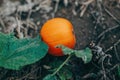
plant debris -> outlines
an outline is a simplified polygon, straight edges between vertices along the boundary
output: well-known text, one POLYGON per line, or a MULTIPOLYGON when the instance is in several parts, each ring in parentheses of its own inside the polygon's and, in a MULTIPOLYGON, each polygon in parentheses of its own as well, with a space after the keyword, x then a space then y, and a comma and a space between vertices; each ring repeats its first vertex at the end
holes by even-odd
MULTIPOLYGON (((14 33, 15 35, 18 39, 27 38, 31 38, 36 37, 39 33, 39 31, 44 22, 45 22, 49 19, 56 17, 63 17, 69 19, 72 23, 74 27, 74 34, 76 35, 77 41, 75 49, 76 49, 80 50, 86 47, 90 47, 92 51, 93 57, 91 62, 86 64, 85 64, 80 60, 82 59, 72 57, 70 61, 65 65, 69 66, 71 73, 74 74, 71 78, 71 80, 120 80, 120 34, 120 9, 120 0, 0 0, 0 32, 6 33, 6 34, 10 33, 14 33)), ((42 67, 45 65, 54 61, 65 60, 66 56, 57 58, 49 55, 48 55, 41 61, 31 65, 29 65, 19 71, 11 71, 6 69, 0 68, 0 80, 24 80, 22 79, 29 80, 42 80, 45 75, 49 73, 49 69, 42 67)), ((58 77, 61 74, 57 74, 58 77)))

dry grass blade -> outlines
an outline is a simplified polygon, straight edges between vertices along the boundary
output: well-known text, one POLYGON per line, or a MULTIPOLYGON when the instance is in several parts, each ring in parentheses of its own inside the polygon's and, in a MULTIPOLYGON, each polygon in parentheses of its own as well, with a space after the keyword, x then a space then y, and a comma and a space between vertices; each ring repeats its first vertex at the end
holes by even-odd
POLYGON ((0 17, 0 24, 2 25, 3 29, 4 30, 5 30, 5 26, 4 22, 0 17))
POLYGON ((64 4, 67 8, 68 4, 68 0, 64 0, 64 4))
POLYGON ((81 18, 84 14, 87 8, 94 0, 89 0, 87 1, 82 3, 82 5, 80 9, 81 10, 80 15, 81 18))
POLYGON ((119 27, 119 25, 116 25, 116 26, 109 28, 104 31, 98 35, 98 39, 104 35, 108 32, 119 27))
POLYGON ((104 7, 104 9, 108 15, 110 15, 120 26, 120 21, 109 11, 107 11, 109 10, 104 7))

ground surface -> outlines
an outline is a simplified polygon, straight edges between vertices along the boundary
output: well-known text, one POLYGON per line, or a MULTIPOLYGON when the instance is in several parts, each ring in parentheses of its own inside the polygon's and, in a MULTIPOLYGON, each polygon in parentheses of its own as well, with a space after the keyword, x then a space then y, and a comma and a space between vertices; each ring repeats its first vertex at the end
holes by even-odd
MULTIPOLYGON (((74 74, 72 79, 69 80, 120 80, 120 76, 118 76, 118 74, 117 69, 120 64, 120 1, 118 0, 62 0, 43 0, 45 1, 40 0, 32 1, 34 2, 33 7, 30 1, 24 0, 1 0, 0 3, 0 32, 8 33, 13 32, 15 32, 17 37, 19 38, 26 37, 34 37, 38 34, 40 29, 44 22, 53 17, 62 17, 66 18, 71 21, 74 27, 74 32, 76 36, 77 40, 76 46, 75 49, 82 49, 88 46, 89 46, 96 51, 93 51, 93 59, 90 63, 86 64, 85 64, 80 60, 82 59, 72 58, 71 61, 72 66, 70 71, 74 74), (21 22, 21 24, 17 24, 15 19, 18 19, 18 22, 21 22), (40 5, 42 6, 36 10, 34 9, 39 6, 40 5), (21 8, 16 7, 19 3, 19 6, 22 6, 21 8), (9 6, 5 6, 5 2, 7 4, 8 2, 9 6), (17 27, 17 25, 21 26, 23 27, 17 27), (101 55, 101 53, 103 53, 106 55, 101 55), (23 4, 24 5, 28 7, 23 7, 23 4), (96 76, 92 76, 95 75, 96 73, 96 76), (8 8, 8 13, 7 11, 8 8)), ((56 59, 56 58, 49 55, 48 54, 45 58, 38 62, 34 64, 26 66, 22 69, 19 71, 14 71, 1 68, 0 69, 0 80, 41 80, 43 76, 47 74, 48 73, 46 69, 42 67, 45 65, 49 62, 56 59)), ((57 59, 64 59, 64 57, 60 58, 57 59)))

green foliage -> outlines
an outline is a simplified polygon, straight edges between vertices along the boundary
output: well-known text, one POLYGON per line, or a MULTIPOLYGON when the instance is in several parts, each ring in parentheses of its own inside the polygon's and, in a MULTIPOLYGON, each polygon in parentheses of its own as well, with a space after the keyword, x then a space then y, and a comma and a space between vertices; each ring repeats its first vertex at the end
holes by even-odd
MULTIPOLYGON (((64 67, 62 67, 59 71, 58 73, 57 71, 57 78, 61 79, 59 80, 64 80, 71 79, 73 75, 71 71, 70 72, 70 68, 69 65, 64 65, 64 67)), ((51 72, 55 72, 58 68, 63 62, 63 61, 59 59, 55 59, 57 60, 53 60, 55 61, 47 65, 50 66, 52 70, 48 70, 51 72)))
POLYGON ((74 55, 79 58, 83 58, 81 59, 85 62, 83 63, 87 63, 91 61, 92 57, 92 53, 90 49, 88 48, 83 49, 85 50, 74 50, 69 48, 62 45, 57 45, 56 48, 61 48, 64 54, 65 55, 69 55, 67 59, 62 63, 61 62, 61 61, 54 60, 56 61, 54 62, 53 63, 49 65, 50 67, 50 65, 54 67, 51 67, 54 69, 50 71, 54 71, 53 74, 49 74, 42 80, 57 80, 57 78, 60 80, 66 80, 71 79, 73 75, 71 71, 69 71, 69 67, 68 66, 64 66, 69 60, 72 54, 73 55, 74 55), (56 70, 56 68, 59 64, 59 66, 56 70), (56 75, 57 73, 57 77, 56 75))
POLYGON ((92 57, 92 53, 90 49, 89 48, 85 48, 85 49, 77 51, 76 49, 75 52, 76 57, 81 58, 83 58, 81 59, 85 62, 83 63, 87 63, 91 61, 92 57))
POLYGON ((86 48, 82 50, 74 50, 69 48, 62 45, 58 45, 57 47, 62 49, 63 53, 66 55, 74 55, 79 58, 83 58, 81 59, 85 62, 83 63, 87 63, 91 61, 92 57, 92 53, 90 49, 88 48, 86 48))
MULTIPOLYGON (((66 80, 71 79, 73 75, 69 68, 70 68, 70 67, 66 65, 60 69, 57 73, 57 76, 53 74, 49 74, 46 76, 45 77, 43 80, 66 80)), ((55 61, 50 63, 47 65, 51 67, 51 69, 49 71, 53 73, 54 72, 58 69, 58 67, 64 62, 62 60, 56 59, 57 60, 53 60, 55 61)))
POLYGON ((118 75, 120 78, 120 64, 118 67, 118 75))
POLYGON ((26 65, 34 63, 39 60, 45 56, 48 50, 48 46, 44 43, 41 40, 39 36, 33 39, 31 38, 17 39, 16 36, 15 38, 13 34, 6 34, 0 33, 0 67, 3 67, 9 69, 18 70, 22 67, 26 65))
POLYGON ((42 79, 45 80, 57 80, 56 76, 51 74, 50 74, 46 76, 42 79))
POLYGON ((58 73, 58 78, 59 76, 60 80, 68 80, 72 78, 73 74, 72 73, 68 68, 69 67, 63 67, 58 73))

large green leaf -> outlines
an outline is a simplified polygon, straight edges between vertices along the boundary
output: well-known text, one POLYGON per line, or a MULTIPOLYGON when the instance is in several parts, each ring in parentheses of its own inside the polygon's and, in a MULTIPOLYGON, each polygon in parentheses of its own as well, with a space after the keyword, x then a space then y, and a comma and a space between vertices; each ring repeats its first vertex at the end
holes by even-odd
POLYGON ((90 49, 88 47, 82 50, 74 50, 62 45, 58 45, 55 47, 60 48, 61 48, 64 54, 67 55, 72 55, 70 54, 74 55, 79 58, 83 58, 81 59, 85 62, 83 63, 87 63, 91 61, 92 57, 92 53, 90 49))
POLYGON ((0 67, 4 67, 4 68, 17 70, 26 65, 34 63, 39 60, 45 56, 48 50, 48 46, 44 43, 41 40, 39 36, 36 36, 38 37, 32 39, 32 38, 17 39, 13 34, 6 34, 0 33, 0 67))

